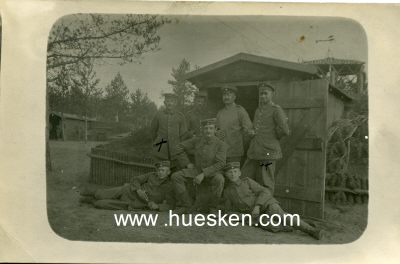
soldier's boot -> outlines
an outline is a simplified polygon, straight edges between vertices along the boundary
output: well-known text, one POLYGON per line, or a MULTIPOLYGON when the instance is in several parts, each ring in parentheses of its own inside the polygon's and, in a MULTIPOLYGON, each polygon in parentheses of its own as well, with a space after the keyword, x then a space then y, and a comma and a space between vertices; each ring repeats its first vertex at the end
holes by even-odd
POLYGON ((294 229, 290 226, 284 226, 282 225, 278 226, 271 226, 273 225, 264 226, 259 222, 258 221, 258 226, 264 230, 274 233, 281 232, 292 232, 293 230, 294 229))
POLYGON ((314 227, 303 221, 302 220, 300 224, 297 228, 302 231, 306 233, 312 237, 317 240, 321 240, 323 236, 323 231, 319 228, 314 227))

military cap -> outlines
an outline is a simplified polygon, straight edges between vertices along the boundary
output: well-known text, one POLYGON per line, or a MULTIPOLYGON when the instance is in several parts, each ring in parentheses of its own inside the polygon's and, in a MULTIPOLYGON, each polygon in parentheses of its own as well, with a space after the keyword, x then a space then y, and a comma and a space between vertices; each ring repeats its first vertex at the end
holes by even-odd
POLYGON ((227 170, 233 169, 240 168, 240 162, 227 162, 224 168, 224 171, 229 171, 227 170))
POLYGON ((259 91, 261 90, 270 89, 273 91, 275 91, 275 88, 269 84, 264 82, 262 82, 258 85, 259 91))
POLYGON ((166 160, 164 160, 162 161, 157 162, 153 165, 157 168, 164 167, 166 167, 170 168, 170 161, 166 160))
POLYGON ((202 127, 208 125, 216 125, 216 118, 212 118, 208 119, 205 119, 200 121, 200 123, 202 127))
POLYGON ((230 92, 234 92, 236 95, 237 91, 237 88, 235 86, 229 85, 225 85, 221 87, 222 93, 230 92))
POLYGON ((163 93, 162 95, 166 98, 177 99, 177 95, 173 93, 163 93))
POLYGON ((200 91, 199 91, 195 93, 195 97, 207 97, 208 95, 206 90, 202 90, 200 91))

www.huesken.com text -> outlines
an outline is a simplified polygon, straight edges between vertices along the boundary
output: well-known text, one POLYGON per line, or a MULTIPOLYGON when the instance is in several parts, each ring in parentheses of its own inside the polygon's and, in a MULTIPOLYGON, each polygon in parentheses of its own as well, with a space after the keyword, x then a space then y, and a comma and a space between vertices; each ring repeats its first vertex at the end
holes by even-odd
MULTIPOLYGON (((300 226, 300 216, 297 214, 282 214, 284 215, 274 214, 270 215, 266 214, 261 214, 255 221, 251 214, 228 214, 224 213, 219 210, 217 214, 206 214, 208 215, 200 214, 175 214, 171 209, 168 213, 168 221, 160 224, 166 226, 175 226, 190 227, 194 226, 198 227, 205 226, 213 227, 246 226, 300 226)), ((133 213, 131 214, 114 214, 115 224, 119 227, 133 226, 138 227, 142 226, 147 227, 151 227, 158 226, 159 217, 158 213, 151 214, 133 213)))

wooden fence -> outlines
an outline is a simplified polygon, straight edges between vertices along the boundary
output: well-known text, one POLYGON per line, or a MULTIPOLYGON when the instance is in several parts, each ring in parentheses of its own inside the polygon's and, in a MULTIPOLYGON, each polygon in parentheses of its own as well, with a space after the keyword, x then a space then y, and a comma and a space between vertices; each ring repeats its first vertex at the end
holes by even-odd
POLYGON ((359 204, 368 202, 369 195, 368 188, 368 179, 354 176, 350 178, 348 175, 338 174, 327 174, 325 191, 327 200, 335 203, 346 204, 352 204, 356 203, 359 204))
POLYGON ((155 170, 152 159, 148 158, 138 159, 127 154, 108 150, 100 148, 92 148, 91 153, 87 155, 91 158, 90 173, 90 182, 97 184, 109 186, 117 186, 131 181, 136 176, 153 171, 155 170))

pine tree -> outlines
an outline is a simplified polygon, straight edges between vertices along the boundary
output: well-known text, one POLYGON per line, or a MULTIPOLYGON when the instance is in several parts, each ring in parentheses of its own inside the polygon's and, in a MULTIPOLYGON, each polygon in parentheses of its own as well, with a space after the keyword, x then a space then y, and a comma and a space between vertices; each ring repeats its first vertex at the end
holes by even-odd
POLYGON ((185 59, 183 59, 177 68, 172 68, 172 72, 171 74, 174 79, 167 82, 173 87, 173 92, 177 95, 178 99, 178 103, 177 107, 179 111, 184 112, 192 105, 193 101, 194 93, 197 89, 194 85, 184 79, 184 75, 191 71, 191 66, 189 62, 185 59))
POLYGON ((130 117, 129 119, 135 129, 136 129, 148 126, 157 110, 157 106, 148 97, 147 93, 143 93, 141 89, 137 89, 130 94, 131 101, 130 104, 130 112, 129 110, 130 117))
POLYGON ((129 91, 120 73, 117 74, 113 79, 110 84, 106 86, 105 91, 105 96, 104 100, 103 113, 105 117, 111 120, 118 122, 125 119, 129 105, 128 97, 129 91))

